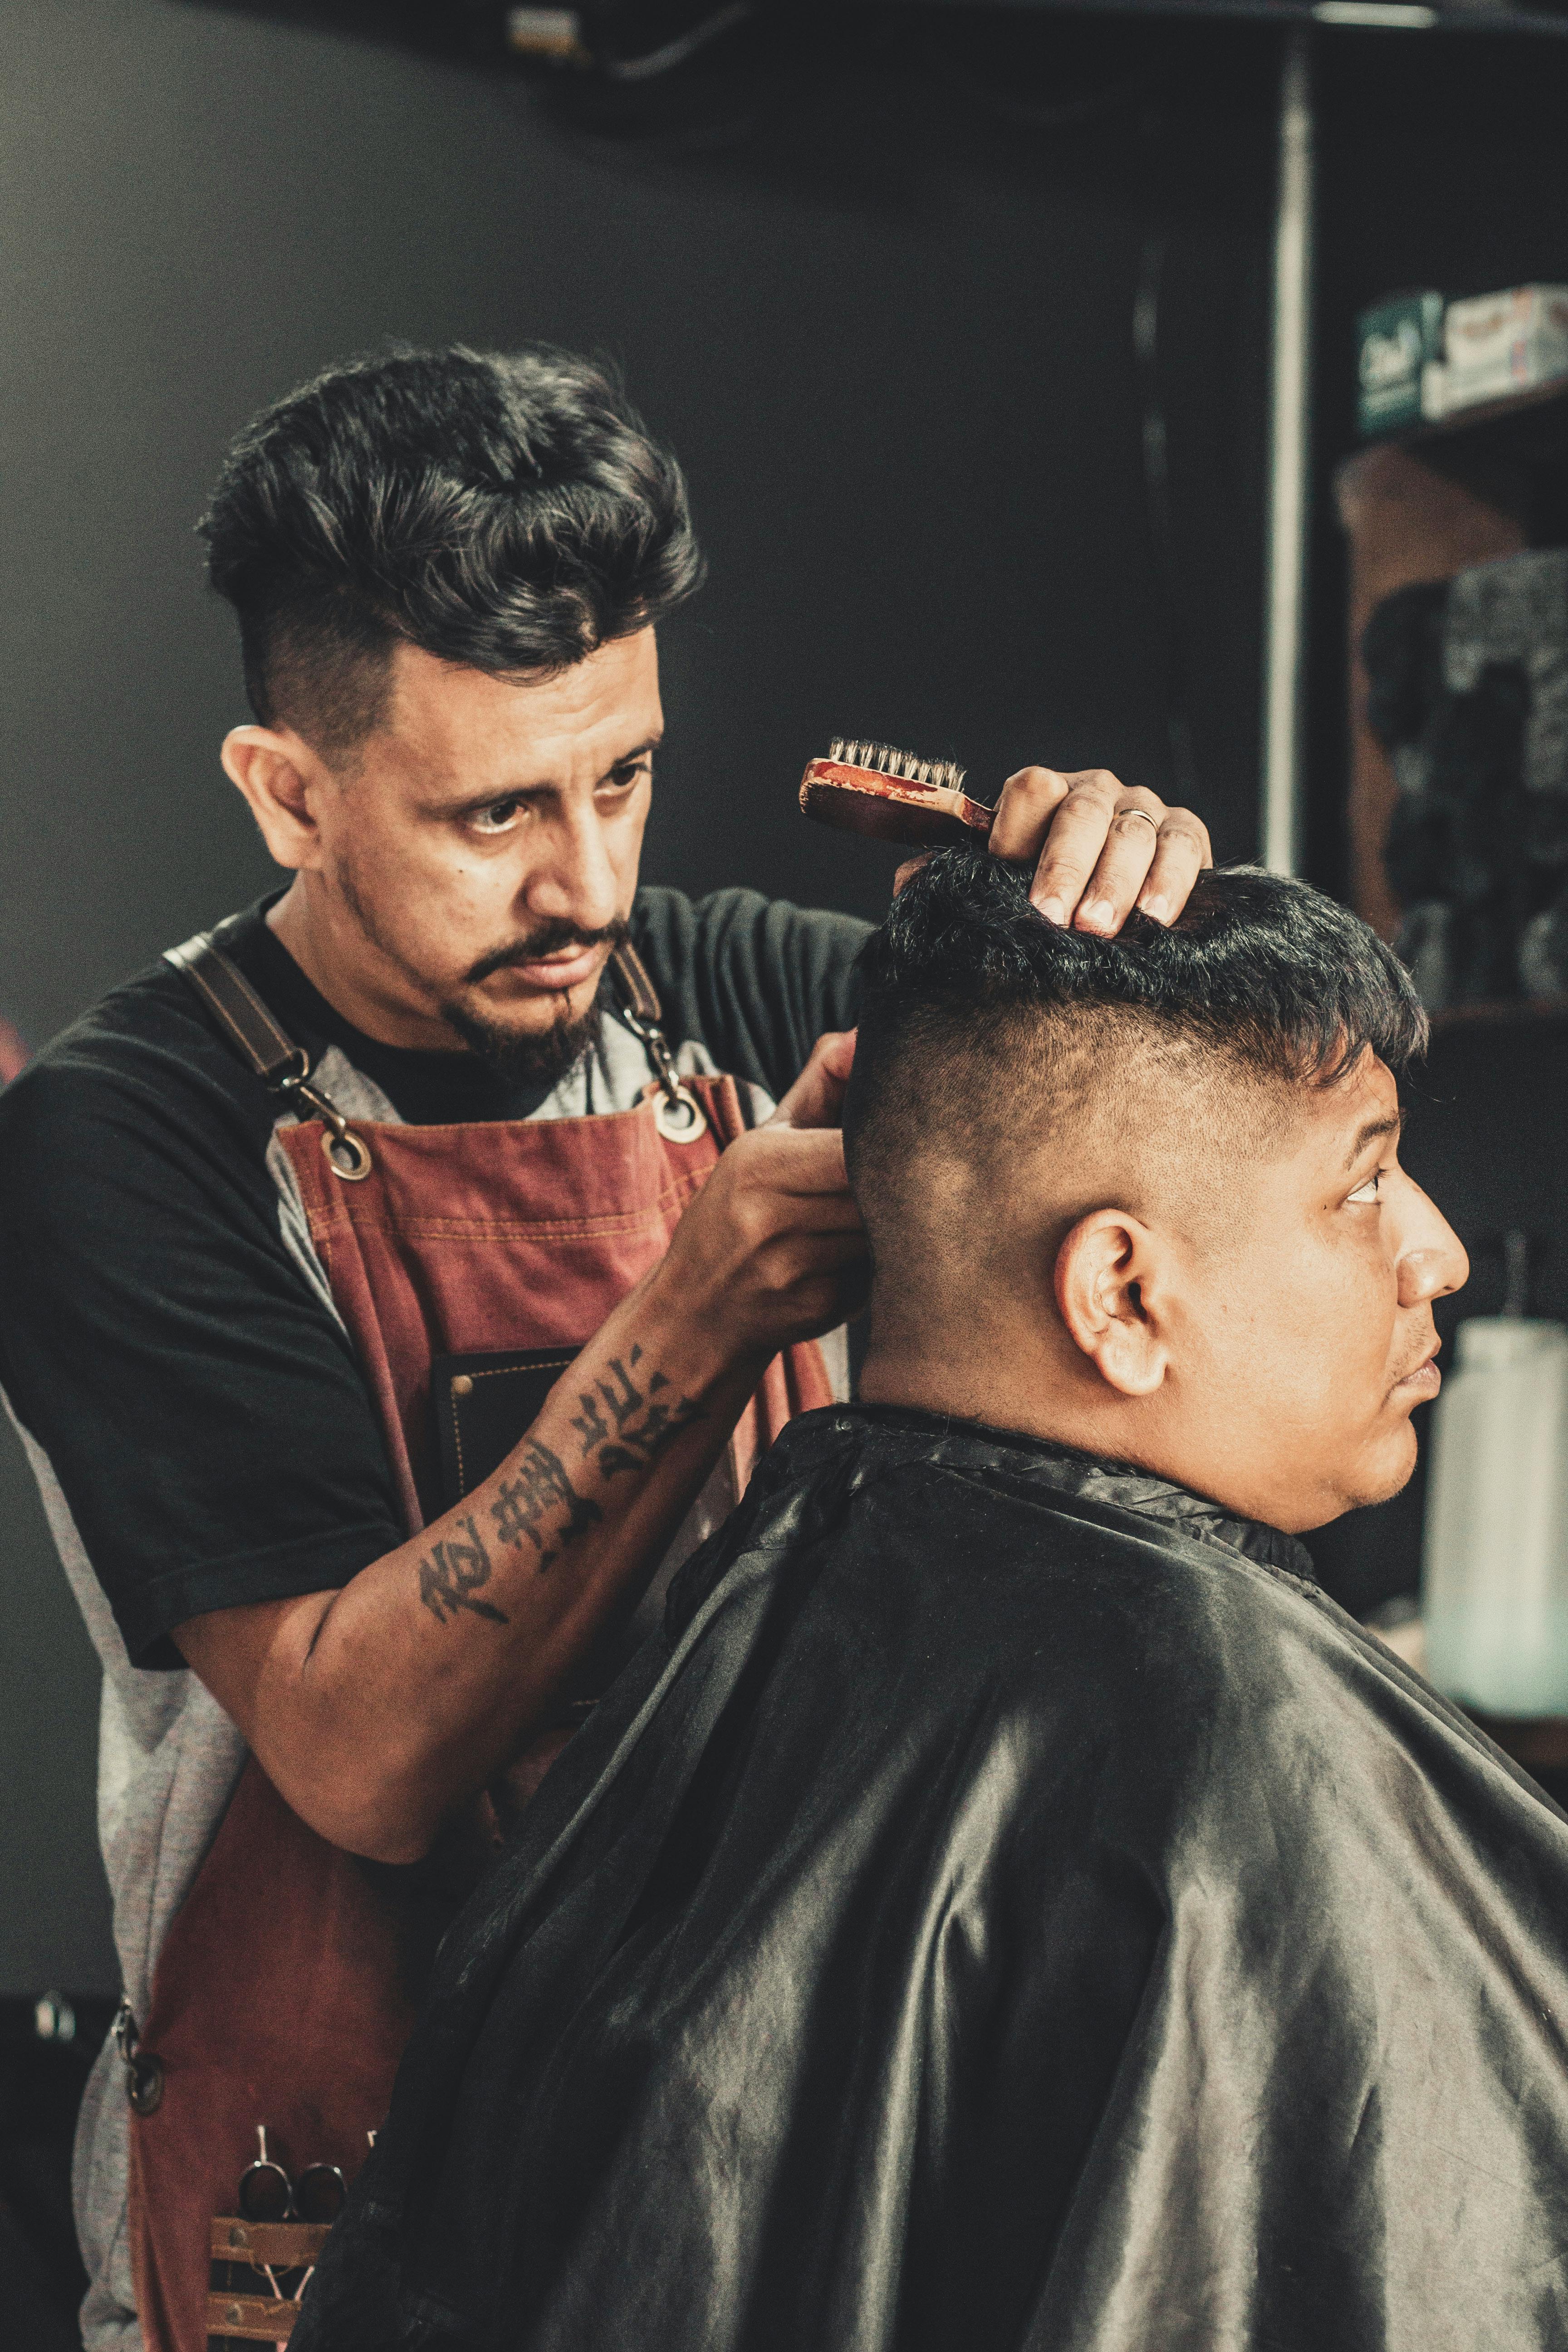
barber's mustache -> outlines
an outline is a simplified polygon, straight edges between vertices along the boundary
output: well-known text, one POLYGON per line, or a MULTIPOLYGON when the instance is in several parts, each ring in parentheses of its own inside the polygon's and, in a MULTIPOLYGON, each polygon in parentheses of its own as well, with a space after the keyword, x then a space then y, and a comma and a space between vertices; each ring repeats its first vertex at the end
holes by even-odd
POLYGON ((629 922, 622 917, 601 928, 585 929, 561 919, 543 925, 524 938, 490 950, 478 961, 465 975, 466 985, 476 985, 500 970, 512 968, 574 949, 584 950, 607 944, 613 950, 629 937, 629 922))

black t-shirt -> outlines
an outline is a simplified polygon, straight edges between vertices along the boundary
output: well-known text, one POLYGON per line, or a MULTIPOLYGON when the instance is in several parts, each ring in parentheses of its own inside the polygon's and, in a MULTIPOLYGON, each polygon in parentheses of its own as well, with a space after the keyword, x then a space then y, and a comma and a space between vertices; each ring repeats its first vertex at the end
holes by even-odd
MULTIPOLYGON (((283 1242, 279 1192, 266 1163, 278 1104, 219 1036, 187 982, 162 961, 106 996, 0 1096, 0 1381, 19 1421, 48 1459, 135 1664, 179 1666, 170 1630, 205 1611, 340 1586, 405 1537, 380 1426, 348 1336, 283 1242)), ((661 997, 668 1036, 705 1045, 717 1066, 780 1097, 799 1072, 818 1034, 853 1022, 851 968, 868 926, 735 889, 694 902, 671 890, 644 889, 635 901, 631 937, 661 997)), ((334 1044, 411 1124, 526 1118, 547 1092, 507 1083, 479 1057, 390 1047, 354 1030, 312 987, 263 919, 266 900, 226 929, 224 946, 311 1062, 334 1044)))

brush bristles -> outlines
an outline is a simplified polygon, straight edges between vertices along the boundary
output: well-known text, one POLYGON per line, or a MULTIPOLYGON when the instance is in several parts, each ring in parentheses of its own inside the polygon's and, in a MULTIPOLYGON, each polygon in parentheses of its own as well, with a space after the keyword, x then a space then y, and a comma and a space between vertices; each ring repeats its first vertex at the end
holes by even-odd
POLYGON ((832 739, 828 757, 839 764, 860 767, 889 777, 954 791, 961 789, 966 770, 954 762, 925 761, 911 753, 886 744, 849 739, 832 739))

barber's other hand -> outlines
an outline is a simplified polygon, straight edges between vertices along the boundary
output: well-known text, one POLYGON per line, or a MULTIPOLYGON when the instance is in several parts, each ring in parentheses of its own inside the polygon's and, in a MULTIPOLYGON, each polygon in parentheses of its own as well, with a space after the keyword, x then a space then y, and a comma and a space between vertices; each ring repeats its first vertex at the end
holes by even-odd
POLYGON ((857 1033, 853 1030, 841 1033, 826 1033, 819 1037, 805 1067, 766 1125, 807 1129, 840 1126, 843 1102, 854 1060, 857 1033))
POLYGON ((1199 870, 1213 864, 1208 833, 1201 819, 1184 808, 1168 808, 1152 790, 1124 786, 1107 770, 1065 772, 1030 765, 1009 778, 1001 795, 989 842, 992 853, 1014 860, 1038 859, 1030 894, 1033 904, 1052 922, 1106 936, 1119 931, 1134 906, 1157 921, 1169 924, 1185 905, 1199 870))
POLYGON ((768 1123, 728 1146, 702 1191, 683 1216, 655 1280, 681 1300, 684 1312, 720 1335, 726 1358, 766 1360, 783 1346, 826 1332, 864 1307, 869 1283, 864 1230, 847 1184, 838 1116, 854 1052, 854 1033, 830 1033, 819 1040, 805 1068, 768 1123))

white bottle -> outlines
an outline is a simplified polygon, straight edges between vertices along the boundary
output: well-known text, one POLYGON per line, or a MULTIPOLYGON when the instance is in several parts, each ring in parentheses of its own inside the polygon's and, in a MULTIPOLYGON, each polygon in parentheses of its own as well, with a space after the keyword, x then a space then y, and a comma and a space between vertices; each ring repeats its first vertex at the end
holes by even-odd
POLYGON ((1426 1500, 1422 1588, 1428 1672, 1437 1688, 1483 1713, 1513 1717, 1568 1717, 1568 1325, 1506 1315, 1468 1319, 1458 1328, 1457 1368, 1445 1383, 1436 1407, 1426 1500))

